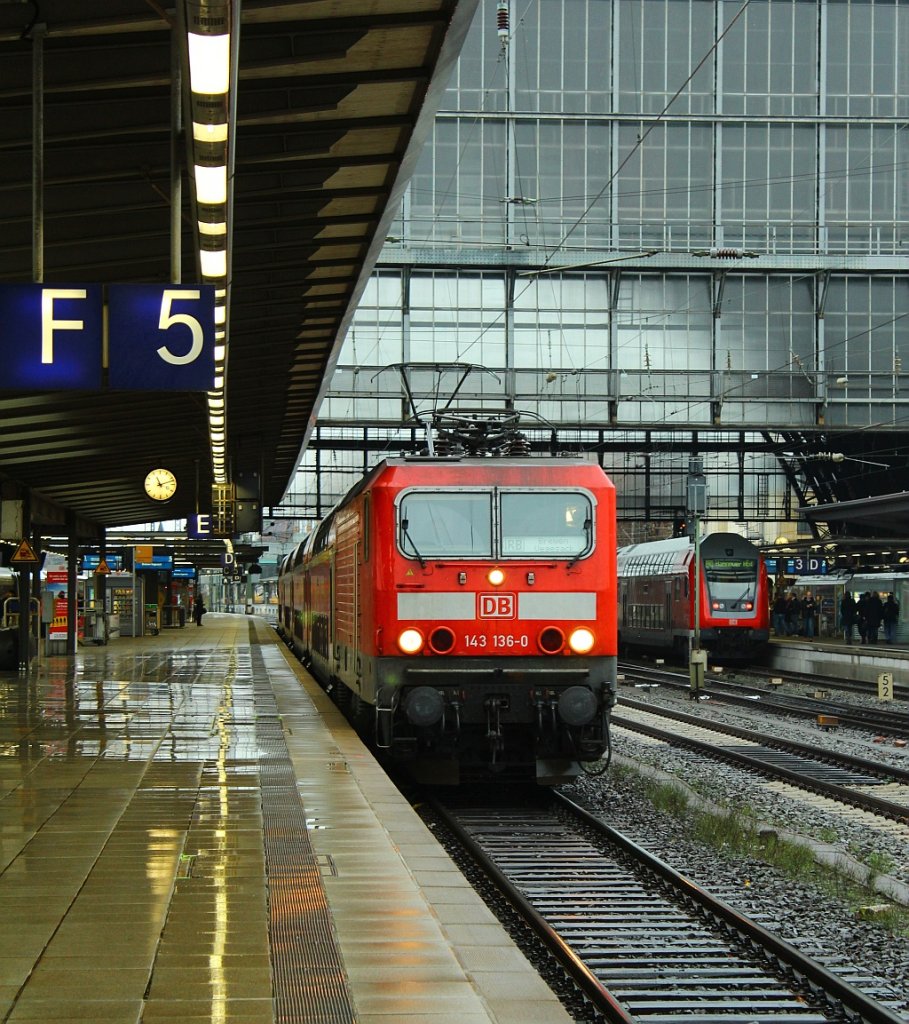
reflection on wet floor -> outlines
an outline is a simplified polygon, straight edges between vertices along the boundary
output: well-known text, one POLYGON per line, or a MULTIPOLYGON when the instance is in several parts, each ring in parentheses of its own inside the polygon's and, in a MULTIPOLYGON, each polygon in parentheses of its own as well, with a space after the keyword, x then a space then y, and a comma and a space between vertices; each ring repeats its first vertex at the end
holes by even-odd
MULTIPOLYGON (((79 652, 76 659, 48 658, 26 677, 0 675, 0 1008, 4 1020, 78 1021, 273 1021, 258 751, 247 621, 210 615, 204 639, 193 634, 193 649, 171 651, 139 640, 79 652)), ((167 635, 168 648, 178 647, 177 632, 167 635)))
POLYGON ((106 1024, 389 1024, 404 1021, 426 1024, 570 1024, 570 1017, 330 700, 287 653, 270 627, 249 617, 207 614, 203 629, 167 629, 158 637, 127 639, 42 663, 26 678, 0 674, 0 1024, 31 1021, 106 1024))

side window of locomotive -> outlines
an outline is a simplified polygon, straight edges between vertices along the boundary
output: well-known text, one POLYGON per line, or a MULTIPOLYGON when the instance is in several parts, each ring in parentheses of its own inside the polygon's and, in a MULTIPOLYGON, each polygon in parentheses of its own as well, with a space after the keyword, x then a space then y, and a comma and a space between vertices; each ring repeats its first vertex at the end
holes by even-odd
POLYGON ((503 491, 500 495, 500 512, 501 552, 503 556, 565 557, 570 558, 587 554, 593 548, 593 512, 590 498, 580 493, 533 491, 503 491))
POLYGON ((436 492, 409 492, 402 498, 398 510, 398 544, 402 553, 412 558, 441 557, 492 557, 492 493, 436 492))

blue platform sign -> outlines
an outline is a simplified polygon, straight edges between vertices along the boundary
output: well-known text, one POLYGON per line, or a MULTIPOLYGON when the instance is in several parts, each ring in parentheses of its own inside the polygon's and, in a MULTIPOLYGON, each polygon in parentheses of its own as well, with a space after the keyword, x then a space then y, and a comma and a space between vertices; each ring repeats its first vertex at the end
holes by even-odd
POLYGON ((812 575, 826 575, 829 570, 828 564, 823 558, 796 556, 783 559, 767 558, 765 562, 768 573, 772 575, 779 571, 791 576, 812 575))
POLYGON ((40 390, 100 388, 102 380, 102 334, 103 312, 102 287, 98 285, 0 284, 0 386, 12 389, 40 390))
POLYGON ((204 391, 213 389, 215 360, 214 287, 210 285, 79 285, 38 283, 0 284, 0 388, 28 390, 99 390, 102 386, 105 333, 103 301, 107 292, 108 315, 106 337, 110 388, 133 390, 204 391))
MULTIPOLYGON (((94 572, 98 567, 100 563, 100 554, 86 553, 82 559, 82 567, 84 571, 94 572)), ((120 571, 122 568, 122 556, 119 554, 112 554, 108 553, 105 557, 105 561, 108 567, 112 571, 120 571)))
POLYGON ((215 364, 214 353, 214 286, 111 285, 108 289, 109 357, 109 385, 115 389, 177 391, 207 391, 213 388, 215 364))
POLYGON ((171 570, 173 567, 173 554, 152 554, 152 561, 135 561, 133 568, 136 570, 171 570))
POLYGON ((211 513, 191 514, 187 519, 187 537, 193 539, 210 538, 213 534, 212 517, 211 513))

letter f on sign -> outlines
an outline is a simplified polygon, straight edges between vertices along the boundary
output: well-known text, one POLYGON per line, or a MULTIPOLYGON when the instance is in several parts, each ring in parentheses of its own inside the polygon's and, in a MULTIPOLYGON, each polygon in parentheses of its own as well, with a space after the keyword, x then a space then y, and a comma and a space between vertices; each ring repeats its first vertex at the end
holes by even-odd
POLYGON ((54 320, 53 305, 55 299, 87 299, 87 291, 83 289, 72 289, 58 288, 56 289, 44 289, 41 294, 42 330, 41 363, 46 364, 53 364, 53 340, 54 330, 83 330, 85 325, 83 320, 54 320))

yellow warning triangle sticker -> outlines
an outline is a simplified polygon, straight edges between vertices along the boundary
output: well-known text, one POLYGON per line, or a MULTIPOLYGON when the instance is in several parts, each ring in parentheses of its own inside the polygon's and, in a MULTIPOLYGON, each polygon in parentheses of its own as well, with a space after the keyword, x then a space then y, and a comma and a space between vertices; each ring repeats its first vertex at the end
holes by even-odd
POLYGON ((413 570, 409 568, 408 569, 405 574, 407 576, 413 576, 414 574, 413 570))
POLYGON ((34 550, 27 539, 22 539, 13 555, 11 556, 10 561, 16 563, 37 563, 39 559, 34 550))
POLYGON ((102 575, 106 575, 110 573, 110 569, 108 565, 104 559, 101 559, 98 565, 96 570, 96 574, 102 575))

